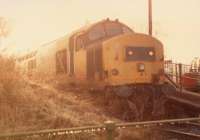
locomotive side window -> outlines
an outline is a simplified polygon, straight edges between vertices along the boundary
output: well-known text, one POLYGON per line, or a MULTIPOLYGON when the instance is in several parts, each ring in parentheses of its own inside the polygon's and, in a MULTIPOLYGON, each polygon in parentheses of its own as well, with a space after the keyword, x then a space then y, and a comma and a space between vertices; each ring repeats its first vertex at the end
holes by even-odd
POLYGON ((67 73, 67 51, 65 50, 61 50, 63 51, 58 51, 56 54, 56 73, 59 74, 63 73, 67 73))
POLYGON ((104 37, 105 37, 105 33, 104 28, 102 24, 100 24, 96 26, 89 32, 88 36, 89 40, 93 41, 96 40, 100 39, 104 37))
POLYGON ((110 36, 117 35, 122 33, 122 29, 120 24, 116 23, 107 23, 105 26, 107 35, 110 36))
POLYGON ((153 47, 126 47, 125 54, 126 52, 126 61, 155 61, 156 57, 155 56, 155 51, 153 47))

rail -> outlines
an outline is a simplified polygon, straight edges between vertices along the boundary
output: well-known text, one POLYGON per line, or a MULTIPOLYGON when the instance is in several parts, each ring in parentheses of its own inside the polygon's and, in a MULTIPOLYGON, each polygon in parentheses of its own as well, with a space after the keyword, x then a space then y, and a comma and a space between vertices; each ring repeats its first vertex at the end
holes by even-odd
POLYGON ((18 133, 0 134, 0 140, 24 140, 29 139, 33 140, 38 140, 43 139, 41 140, 49 139, 47 140, 56 139, 60 139, 58 140, 65 139, 71 139, 69 140, 78 139, 90 139, 93 137, 97 136, 102 137, 102 133, 103 134, 105 139, 108 140, 114 140, 115 138, 115 131, 132 127, 133 128, 143 128, 156 127, 162 126, 168 124, 172 125, 181 123, 185 122, 200 121, 200 120, 199 116, 198 118, 194 118, 174 119, 164 120, 150 121, 140 122, 120 123, 115 123, 111 121, 108 121, 101 125, 72 128, 60 129, 54 129, 37 131, 27 132, 18 133))
POLYGON ((168 127, 162 129, 162 132, 167 133, 167 136, 172 138, 189 139, 195 140, 197 139, 199 140, 200 138, 200 122, 196 121, 198 122, 188 122, 177 124, 172 126, 168 126, 168 127))

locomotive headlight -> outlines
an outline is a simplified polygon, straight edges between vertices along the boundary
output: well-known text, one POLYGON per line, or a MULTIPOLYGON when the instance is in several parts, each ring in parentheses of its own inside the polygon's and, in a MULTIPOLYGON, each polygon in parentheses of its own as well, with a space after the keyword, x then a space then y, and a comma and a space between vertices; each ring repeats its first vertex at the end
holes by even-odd
POLYGON ((148 53, 150 56, 154 56, 154 52, 153 51, 149 51, 148 53))
POLYGON ((138 70, 139 72, 143 72, 145 69, 145 65, 143 63, 139 63, 141 64, 138 64, 138 70))
POLYGON ((128 51, 128 55, 133 55, 133 51, 128 51))

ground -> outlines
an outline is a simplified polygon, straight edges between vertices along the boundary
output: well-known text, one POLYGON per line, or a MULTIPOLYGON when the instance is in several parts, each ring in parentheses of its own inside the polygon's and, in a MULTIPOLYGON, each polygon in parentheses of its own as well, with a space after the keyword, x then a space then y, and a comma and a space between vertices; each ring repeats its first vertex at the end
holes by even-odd
POLYGON ((69 127, 86 125, 97 124, 102 123, 107 120, 116 120, 116 119, 109 117, 104 114, 103 110, 99 109, 93 105, 90 97, 87 98, 85 93, 85 96, 79 97, 75 92, 59 90, 47 84, 24 83, 23 90, 18 89, 13 93, 6 93, 0 94, 1 105, 0 110, 1 114, 0 125, 0 132, 17 131, 36 130, 40 129, 59 128, 65 128, 69 127))

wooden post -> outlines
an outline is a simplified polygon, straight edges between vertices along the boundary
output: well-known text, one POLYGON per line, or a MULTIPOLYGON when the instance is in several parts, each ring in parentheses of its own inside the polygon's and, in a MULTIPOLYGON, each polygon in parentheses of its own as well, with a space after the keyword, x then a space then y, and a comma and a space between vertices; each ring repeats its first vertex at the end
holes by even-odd
POLYGON ((176 84, 178 85, 179 84, 178 79, 178 67, 177 69, 178 65, 176 63, 175 65, 175 72, 176 84))
POLYGON ((114 132, 116 127, 114 122, 110 121, 106 121, 108 122, 105 122, 105 124, 107 136, 106 140, 114 140, 114 132))
POLYGON ((180 89, 181 94, 182 92, 182 65, 183 64, 179 63, 179 79, 180 89))

